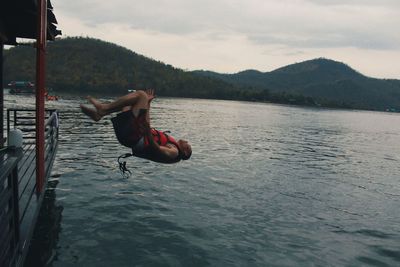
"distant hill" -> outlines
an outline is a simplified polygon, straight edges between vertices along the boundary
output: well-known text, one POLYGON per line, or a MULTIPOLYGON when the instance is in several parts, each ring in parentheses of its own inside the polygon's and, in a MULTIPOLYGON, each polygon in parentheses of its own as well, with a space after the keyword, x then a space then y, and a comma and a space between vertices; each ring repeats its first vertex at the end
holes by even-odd
POLYGON ((209 77, 218 78, 222 80, 233 84, 255 89, 265 89, 272 93, 282 93, 297 94, 312 98, 317 101, 320 101, 326 104, 330 102, 341 103, 345 106, 364 109, 372 109, 383 110, 389 108, 395 108, 400 111, 400 80, 376 79, 365 76, 343 63, 327 59, 321 58, 290 65, 265 73, 254 70, 243 71, 235 74, 223 74, 206 71, 193 71, 198 75, 209 77))
MULTIPOLYGON (((47 71, 46 80, 47 86, 57 92, 90 93, 112 95, 126 94, 128 89, 134 89, 157 88, 157 95, 188 97, 221 98, 232 96, 238 92, 232 85, 220 80, 196 75, 135 53, 118 45, 91 38, 67 38, 48 43, 47 50, 47 71)), ((35 49, 31 46, 18 46, 4 51, 4 83, 15 80, 35 80, 35 49)))
MULTIPOLYGON (((390 107, 400 111, 400 81, 369 78, 359 73, 343 63, 321 58, 294 64, 265 73, 255 70, 248 70, 233 74, 223 74, 207 71, 197 71, 189 72, 143 56, 117 45, 92 38, 67 38, 48 43, 47 52, 47 86, 51 88, 56 92, 67 92, 83 94, 112 95, 121 95, 127 93, 128 89, 156 88, 158 96, 167 96, 262 101, 290 104, 384 110, 390 107)), ((35 49, 31 46, 18 46, 4 51, 4 83, 15 80, 35 80, 35 49)))

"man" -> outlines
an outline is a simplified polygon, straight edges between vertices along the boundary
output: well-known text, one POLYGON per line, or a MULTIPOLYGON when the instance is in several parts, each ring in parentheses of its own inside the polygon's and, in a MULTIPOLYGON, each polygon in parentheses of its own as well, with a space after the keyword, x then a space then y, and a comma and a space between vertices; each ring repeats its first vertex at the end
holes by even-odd
POLYGON ((109 103, 102 103, 92 97, 88 97, 89 102, 96 108, 90 108, 80 104, 82 112, 95 121, 99 121, 103 116, 116 112, 121 111, 117 116, 111 119, 118 141, 123 145, 132 149, 132 155, 162 163, 174 163, 182 160, 186 160, 190 158, 192 152, 190 144, 184 140, 175 141, 175 139, 163 132, 150 128, 150 118, 149 114, 151 101, 155 98, 154 90, 146 90, 146 92, 142 91, 137 91, 119 98, 113 102, 109 103))

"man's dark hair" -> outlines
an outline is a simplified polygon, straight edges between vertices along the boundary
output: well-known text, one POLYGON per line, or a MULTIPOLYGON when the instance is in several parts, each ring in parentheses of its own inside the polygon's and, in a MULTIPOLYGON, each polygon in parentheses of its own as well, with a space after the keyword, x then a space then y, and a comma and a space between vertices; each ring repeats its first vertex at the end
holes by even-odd
POLYGON ((187 160, 191 157, 192 151, 189 151, 191 152, 187 155, 186 155, 183 153, 181 153, 181 159, 183 160, 187 160))

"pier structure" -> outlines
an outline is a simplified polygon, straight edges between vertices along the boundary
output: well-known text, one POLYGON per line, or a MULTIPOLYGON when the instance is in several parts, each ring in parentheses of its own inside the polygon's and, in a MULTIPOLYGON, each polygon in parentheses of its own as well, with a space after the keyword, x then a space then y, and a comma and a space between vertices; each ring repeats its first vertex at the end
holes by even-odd
POLYGON ((42 201, 47 180, 50 175, 52 167, 56 154, 58 142, 58 110, 45 110, 45 63, 46 41, 53 40, 61 33, 56 27, 57 23, 50 0, 2 0, 0 4, 0 151, 0 266, 5 267, 23 266, 42 201), (18 46, 20 38, 37 40, 32 44, 36 52, 36 86, 35 90, 36 98, 35 109, 4 109, 4 92, 3 65, 4 59, 3 54, 5 45, 18 46), (11 142, 12 138, 22 138, 20 146, 11 142))

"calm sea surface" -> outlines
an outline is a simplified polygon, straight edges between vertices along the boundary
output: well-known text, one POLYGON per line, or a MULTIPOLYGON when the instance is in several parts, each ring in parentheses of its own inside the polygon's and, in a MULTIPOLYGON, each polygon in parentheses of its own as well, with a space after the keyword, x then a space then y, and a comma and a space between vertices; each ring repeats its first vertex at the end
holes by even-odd
MULTIPOLYGON (((46 197, 45 207, 40 220, 43 227, 36 236, 35 257, 28 258, 27 267, 41 262, 44 266, 306 266, 400 266, 400 115, 376 112, 327 110, 241 102, 182 99, 156 99, 151 110, 153 127, 170 131, 173 136, 190 140, 194 151, 191 160, 173 165, 163 165, 136 158, 127 159, 127 167, 133 172, 129 178, 123 178, 116 162, 117 156, 130 151, 117 143, 109 117, 95 124, 78 111, 79 99, 65 98, 57 102, 49 102, 48 107, 57 107, 61 112, 60 145, 46 197)), ((6 107, 33 106, 33 100, 6 95, 6 107)))

